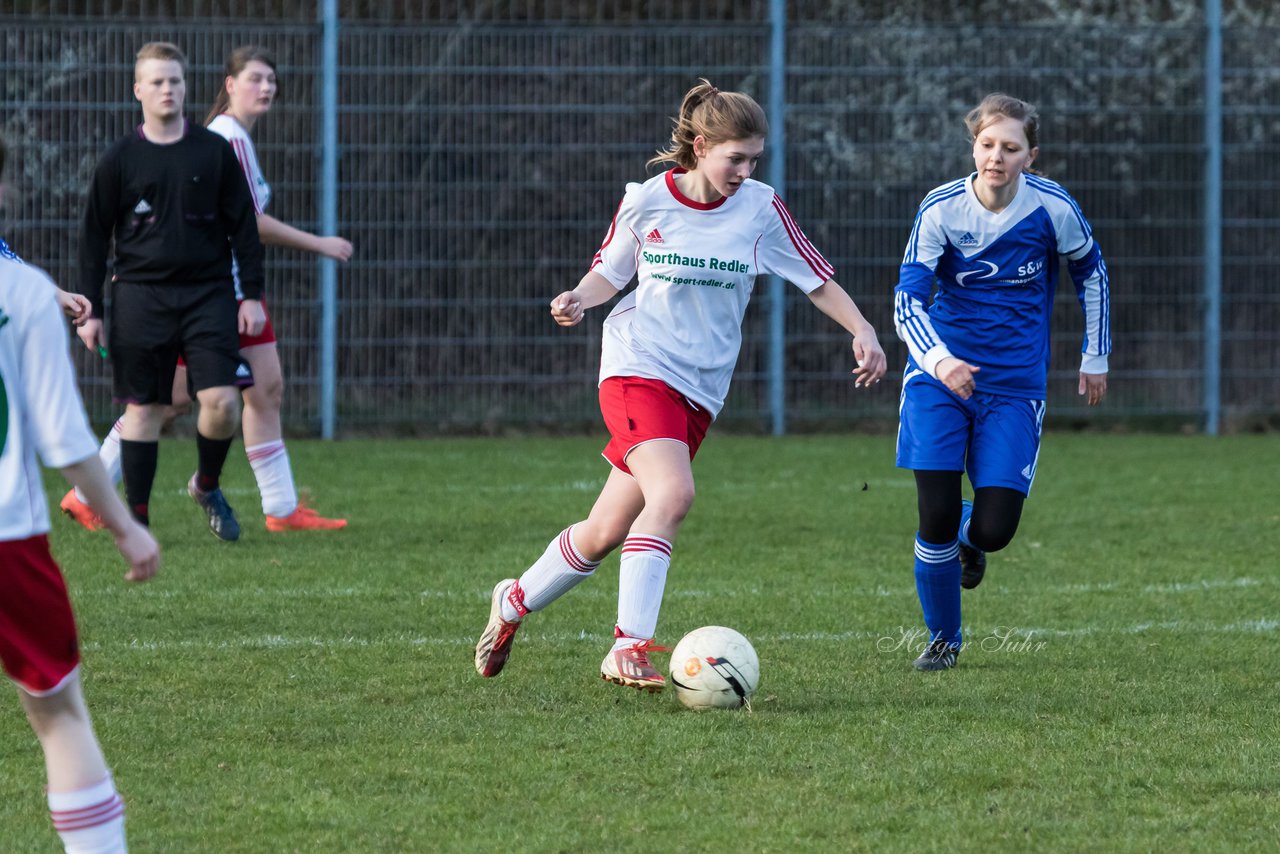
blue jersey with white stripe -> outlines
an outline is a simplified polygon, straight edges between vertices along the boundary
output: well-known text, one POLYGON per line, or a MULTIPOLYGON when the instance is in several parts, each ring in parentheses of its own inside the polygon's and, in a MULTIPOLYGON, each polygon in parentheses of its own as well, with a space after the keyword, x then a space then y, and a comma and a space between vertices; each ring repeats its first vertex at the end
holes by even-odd
POLYGON ((974 378, 977 389, 991 393, 1034 399, 1044 399, 1050 352, 1050 323, 1059 270, 1059 256, 1064 256, 1086 318, 1081 371, 1106 374, 1109 349, 1109 286, 1106 268, 1088 223, 1073 199, 1054 181, 1023 173, 1013 202, 999 214, 984 208, 973 190, 974 175, 938 187, 921 202, 903 259, 895 295, 895 327, 909 349, 911 362, 933 377, 940 360, 952 355, 981 368, 974 378))

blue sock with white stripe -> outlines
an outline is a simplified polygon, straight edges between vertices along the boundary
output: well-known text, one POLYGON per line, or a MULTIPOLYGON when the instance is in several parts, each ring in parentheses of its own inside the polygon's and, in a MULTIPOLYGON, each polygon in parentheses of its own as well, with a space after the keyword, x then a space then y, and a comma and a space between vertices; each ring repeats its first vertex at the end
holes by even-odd
POLYGON ((973 509, 973 503, 965 498, 962 503, 962 511, 958 537, 960 543, 968 547, 973 547, 968 535, 973 509))
POLYGON ((956 646, 961 645, 961 589, 960 584, 961 570, 958 541, 954 540, 942 545, 926 543, 917 534, 915 545, 915 574, 916 584, 925 622, 930 632, 930 640, 942 639, 956 646))

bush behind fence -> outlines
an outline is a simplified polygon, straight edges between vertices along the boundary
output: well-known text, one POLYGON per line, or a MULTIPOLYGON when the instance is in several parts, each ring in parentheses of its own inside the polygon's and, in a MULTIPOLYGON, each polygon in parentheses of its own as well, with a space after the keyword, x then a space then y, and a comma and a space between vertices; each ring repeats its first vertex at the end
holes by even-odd
MULTIPOLYGON (((603 237, 626 182, 646 178, 644 162, 666 139, 680 96, 699 75, 766 100, 770 33, 765 2, 547 3, 402 3, 342 3, 339 54, 339 221, 357 256, 339 270, 337 426, 344 431, 391 429, 430 433, 594 424, 601 310, 575 330, 559 330, 546 315, 548 298, 577 282, 603 237)), ((986 91, 1007 90, 1042 109, 1040 168, 1079 200, 1107 257, 1113 285, 1113 359, 1108 416, 1198 423, 1204 390, 1204 29, 1198 3, 1129 3, 1123 16, 1026 1, 1000 4, 1002 26, 989 25, 984 5, 790 3, 787 46, 786 201, 877 327, 895 369, 906 359, 891 324, 892 284, 917 202, 928 189, 971 170, 961 117, 986 91)), ((188 114, 202 120, 230 49, 252 41, 272 48, 280 63, 281 101, 257 129, 259 155, 273 190, 272 214, 313 230, 318 219, 320 28, 313 3, 280 0, 19 2, 0 35, 4 135, 12 149, 4 233, 20 254, 73 285, 83 191, 98 156, 140 119, 130 91, 133 53, 147 39, 176 41, 189 55, 188 114)), ((1278 32, 1266 5, 1228 4, 1224 24, 1222 395, 1228 427, 1264 422, 1280 413, 1276 141, 1280 75, 1270 60, 1278 32)), ((786 326, 787 410, 792 425, 850 426, 894 420, 895 382, 871 395, 853 392, 846 336, 790 288, 786 326)), ((319 310, 315 262, 301 254, 269 249, 268 296, 289 383, 285 414, 293 430, 312 430, 318 418, 319 310)), ((767 424, 766 312, 760 299, 748 311, 743 352, 723 421, 751 430, 767 424)), ((1066 275, 1056 311, 1049 411, 1062 419, 1084 417, 1074 389, 1082 318, 1066 275)), ((76 356, 93 417, 113 418, 105 365, 78 349, 76 356)))

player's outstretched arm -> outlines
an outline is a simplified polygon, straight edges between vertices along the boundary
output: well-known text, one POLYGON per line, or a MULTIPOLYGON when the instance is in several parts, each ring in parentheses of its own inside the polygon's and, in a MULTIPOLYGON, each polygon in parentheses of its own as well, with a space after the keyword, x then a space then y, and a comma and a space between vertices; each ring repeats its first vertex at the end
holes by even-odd
POLYGON ((349 261, 353 253, 353 246, 347 239, 337 236, 322 237, 291 226, 267 214, 257 214, 257 221, 260 238, 263 244, 277 245, 309 252, 343 262, 349 261))
POLYGON ((160 564, 159 547, 149 530, 134 520, 114 489, 98 456, 94 455, 61 469, 62 474, 71 485, 78 488, 101 518, 105 526, 113 535, 117 548, 130 568, 125 578, 130 581, 144 581, 156 575, 160 564))
POLYGON ((832 279, 828 279, 825 283, 807 294, 811 301, 819 310, 845 328, 853 337, 852 347, 857 366, 853 371, 856 387, 869 386, 879 382, 887 370, 887 360, 873 327, 865 318, 847 292, 832 279))
POLYGON ((569 327, 580 323, 586 310, 604 303, 617 296, 619 290, 603 276, 593 271, 588 271, 573 290, 564 292, 553 299, 550 304, 551 315, 558 325, 569 327))

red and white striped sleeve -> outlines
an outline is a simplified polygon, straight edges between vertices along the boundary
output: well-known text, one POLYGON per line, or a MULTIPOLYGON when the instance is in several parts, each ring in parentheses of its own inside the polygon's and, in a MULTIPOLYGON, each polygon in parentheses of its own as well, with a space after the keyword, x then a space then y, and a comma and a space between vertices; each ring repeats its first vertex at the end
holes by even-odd
POLYGON ((261 215, 264 211, 265 200, 261 197, 260 188, 265 185, 255 151, 251 141, 242 137, 236 136, 229 140, 249 186, 255 209, 255 214, 261 215))
POLYGON ((812 292, 834 276, 835 269, 814 246, 796 223, 782 200, 775 193, 767 217, 767 225, 756 247, 756 265, 759 272, 775 274, 792 283, 806 293, 812 292))
POLYGON ((228 114, 224 113, 212 119, 207 128, 224 137, 231 146, 249 187, 256 215, 262 215, 269 201, 270 195, 269 187, 262 173, 253 143, 247 132, 237 121, 228 114))

